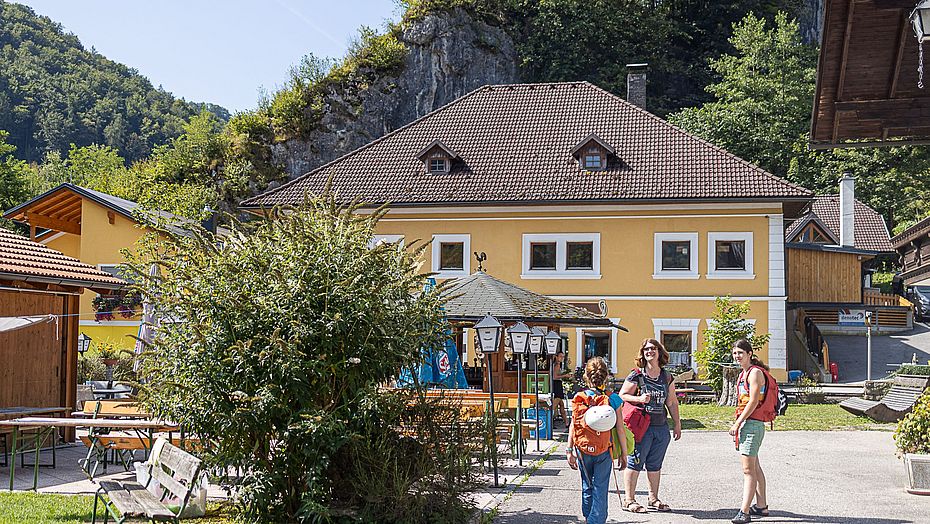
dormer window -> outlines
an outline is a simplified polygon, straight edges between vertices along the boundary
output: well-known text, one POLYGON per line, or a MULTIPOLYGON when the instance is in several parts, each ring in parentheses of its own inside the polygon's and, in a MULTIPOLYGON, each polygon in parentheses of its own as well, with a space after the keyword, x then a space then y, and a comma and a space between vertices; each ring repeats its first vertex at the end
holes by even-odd
POLYGON ((590 170, 599 170, 605 167, 605 158, 601 149, 595 146, 587 148, 583 157, 583 168, 590 170))
POLYGON ((458 158, 458 154, 453 151, 447 146, 438 140, 434 140, 425 147, 417 154, 417 158, 424 163, 425 172, 432 174, 445 174, 451 171, 453 159, 458 158))
POLYGON ((571 151, 571 155, 578 160, 580 166, 583 170, 590 171, 597 171, 606 169, 608 166, 608 156, 616 154, 614 149, 596 135, 592 134, 586 137, 577 144, 571 151))
POLYGON ((438 173, 447 173, 449 170, 449 162, 448 158, 443 155, 437 153, 437 155, 430 157, 428 163, 428 171, 435 174, 438 173))

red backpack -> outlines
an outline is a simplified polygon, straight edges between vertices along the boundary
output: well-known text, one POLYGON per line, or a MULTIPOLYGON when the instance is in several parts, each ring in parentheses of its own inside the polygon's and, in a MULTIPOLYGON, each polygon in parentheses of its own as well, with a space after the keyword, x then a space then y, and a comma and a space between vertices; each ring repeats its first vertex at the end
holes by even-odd
MULTIPOLYGON (((754 368, 758 368, 763 372, 765 379, 765 391, 762 395, 762 399, 748 418, 765 422, 773 422, 779 414, 779 401, 781 394, 777 382, 768 371, 759 366, 750 366, 749 373, 754 368)), ((748 381, 748 373, 745 373, 746 377, 741 372, 738 382, 737 387, 742 383, 748 381)), ((748 382, 746 388, 748 389, 748 382)))
POLYGON ((609 405, 609 393, 589 395, 588 390, 577 393, 572 401, 572 405, 574 436, 574 445, 578 450, 587 455, 600 455, 611 448, 611 431, 600 432, 592 429, 585 423, 585 412, 591 407, 603 405, 609 405))

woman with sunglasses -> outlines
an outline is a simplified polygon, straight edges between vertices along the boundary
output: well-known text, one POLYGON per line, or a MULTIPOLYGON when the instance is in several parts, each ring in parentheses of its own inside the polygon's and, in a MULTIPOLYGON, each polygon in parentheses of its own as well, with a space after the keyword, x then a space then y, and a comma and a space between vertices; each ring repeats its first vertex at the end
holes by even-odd
POLYGON ((681 424, 677 397, 671 374, 662 368, 669 362, 669 354, 658 340, 649 338, 643 341, 636 363, 637 369, 632 370, 621 388, 620 395, 623 401, 643 405, 650 418, 650 424, 641 441, 636 443, 634 451, 628 458, 628 467, 625 473, 625 488, 626 498, 623 504, 623 510, 642 514, 648 510, 635 500, 635 492, 640 472, 645 469, 647 473, 649 488, 647 508, 663 512, 671 511, 670 507, 659 498, 661 468, 671 439, 668 421, 669 414, 674 424, 673 431, 675 441, 681 438, 681 424))

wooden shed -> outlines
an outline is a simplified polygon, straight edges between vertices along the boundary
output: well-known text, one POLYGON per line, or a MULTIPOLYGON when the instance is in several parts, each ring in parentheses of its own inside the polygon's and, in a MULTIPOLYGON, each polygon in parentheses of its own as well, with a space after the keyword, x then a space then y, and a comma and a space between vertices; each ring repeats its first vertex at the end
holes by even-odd
POLYGON ((80 261, 8 231, 0 229, 0 318, 8 328, 27 317, 47 317, 21 328, 0 331, 0 407, 26 406, 33 407, 74 406, 77 378, 78 298, 85 288, 97 291, 120 289, 125 282, 80 261))

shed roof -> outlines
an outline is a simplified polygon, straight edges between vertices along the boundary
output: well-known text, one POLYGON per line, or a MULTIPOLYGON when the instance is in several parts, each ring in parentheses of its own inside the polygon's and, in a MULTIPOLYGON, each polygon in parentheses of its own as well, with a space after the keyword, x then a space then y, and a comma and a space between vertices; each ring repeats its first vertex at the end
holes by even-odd
MULTIPOLYGON (((889 232, 882 216, 870 207, 855 199, 854 211, 855 215, 854 248, 867 251, 882 252, 894 252, 891 242, 889 232)), ((829 233, 833 235, 836 239, 840 238, 840 224, 839 195, 819 195, 814 198, 809 213, 795 220, 786 230, 786 240, 790 241, 805 225, 813 220, 817 220, 819 224, 826 227, 829 233)))
POLYGON ((126 286, 126 282, 107 273, 65 255, 42 244, 32 241, 8 231, 0 229, 0 279, 36 282, 93 288, 116 289, 126 286))
POLYGON ((282 204, 300 205, 306 195, 323 193, 329 179, 340 200, 359 200, 374 205, 389 203, 394 206, 568 203, 590 202, 721 201, 808 201, 811 193, 678 128, 608 92, 586 82, 484 86, 415 121, 282 186, 242 202, 242 207, 254 209, 282 204), (612 146, 619 161, 610 163, 605 170, 585 171, 570 154, 578 142, 593 134, 612 146), (426 173, 416 155, 436 139, 457 153, 460 159, 447 174, 426 173))

